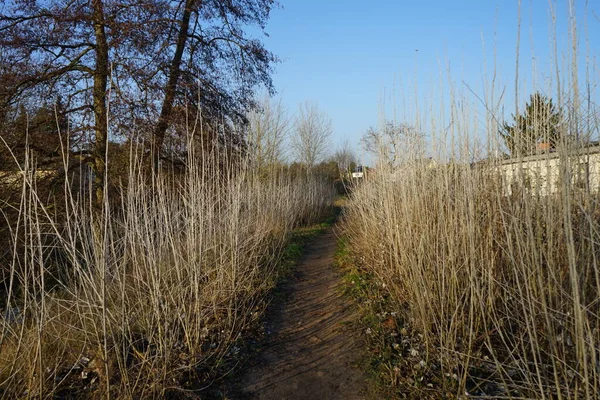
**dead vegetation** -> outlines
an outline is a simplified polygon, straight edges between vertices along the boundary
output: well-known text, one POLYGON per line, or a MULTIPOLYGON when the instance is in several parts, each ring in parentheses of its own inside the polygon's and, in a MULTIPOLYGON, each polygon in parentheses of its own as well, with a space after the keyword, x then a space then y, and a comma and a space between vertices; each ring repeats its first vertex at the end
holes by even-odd
MULTIPOLYGON (((600 265, 599 171, 597 161, 584 155, 595 145, 599 130, 598 108, 592 99, 596 97, 593 67, 587 64, 585 90, 578 80, 583 75, 576 65, 579 58, 575 15, 569 15, 570 43, 565 53, 573 63, 564 73, 558 73, 561 54, 553 55, 558 81, 544 80, 544 86, 532 86, 549 95, 527 105, 525 117, 515 117, 515 125, 503 125, 502 107, 505 89, 493 78, 480 97, 468 87, 466 93, 442 81, 440 98, 416 101, 410 126, 427 135, 402 137, 408 142, 392 160, 388 142, 379 143, 382 148, 375 172, 352 192, 345 214, 346 234, 360 276, 371 276, 374 283, 373 299, 385 299, 384 305, 369 311, 380 332, 374 348, 383 356, 380 372, 395 394, 415 398, 499 398, 594 399, 600 391, 600 265), (499 166, 511 155, 501 157, 502 151, 512 151, 513 175, 499 166), (535 109, 544 102, 559 110, 553 114, 535 109), (523 156, 537 153, 535 165, 523 156), (385 324, 396 324, 399 328, 386 332, 385 324), (580 165, 587 166, 582 176, 580 165)), ((518 68, 515 80, 515 115, 519 116, 521 79, 518 68)))
POLYGON ((29 164, 24 163, 16 218, 7 219, 11 234, 8 268, 3 269, 6 300, 0 318, 0 396, 4 398, 61 397, 94 398, 153 398, 195 396, 226 371, 228 358, 235 353, 234 345, 246 329, 258 320, 264 307, 264 294, 272 287, 284 246, 293 228, 318 218, 333 197, 333 187, 314 176, 291 176, 284 171, 258 172, 244 159, 231 160, 223 151, 202 152, 189 159, 184 172, 178 175, 147 175, 133 148, 129 168, 120 187, 108 192, 102 208, 95 208, 91 191, 84 193, 71 190, 72 181, 65 180, 63 214, 58 220, 51 206, 37 196, 35 173, 29 164))
POLYGON ((425 171, 405 171, 401 182, 386 181, 385 176, 375 177, 357 189, 348 205, 346 220, 348 233, 357 264, 380 285, 369 292, 375 305, 375 326, 380 328, 378 351, 388 353, 384 361, 389 383, 403 393, 422 396, 482 396, 528 398, 595 398, 600 383, 597 359, 599 319, 598 308, 598 204, 595 194, 584 198, 568 195, 541 198, 530 195, 503 196, 501 187, 483 180, 482 171, 465 166, 459 169, 442 167, 427 172, 428 180, 419 175, 425 171))

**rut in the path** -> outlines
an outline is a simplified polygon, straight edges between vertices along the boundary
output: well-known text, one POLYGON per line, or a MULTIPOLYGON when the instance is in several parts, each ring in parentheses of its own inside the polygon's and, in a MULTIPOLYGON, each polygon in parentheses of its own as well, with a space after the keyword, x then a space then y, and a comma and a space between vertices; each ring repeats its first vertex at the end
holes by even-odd
POLYGON ((272 316, 266 327, 270 333, 261 353, 238 382, 235 398, 255 399, 364 399, 365 377, 356 365, 362 356, 363 344, 353 324, 356 320, 356 309, 341 291, 342 280, 340 272, 333 266, 336 237, 333 230, 329 230, 308 247, 305 257, 297 267, 295 276, 283 289, 288 295, 277 314, 272 316))

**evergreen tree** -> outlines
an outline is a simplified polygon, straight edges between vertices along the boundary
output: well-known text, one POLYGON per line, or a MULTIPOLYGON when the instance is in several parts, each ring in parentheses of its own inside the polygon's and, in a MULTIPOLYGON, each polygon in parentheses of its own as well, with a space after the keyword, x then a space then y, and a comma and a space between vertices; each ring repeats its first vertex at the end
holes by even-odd
POLYGON ((543 143, 548 143, 551 148, 555 148, 560 141, 562 136, 560 125, 563 119, 562 114, 550 98, 538 92, 530 96, 523 114, 512 115, 513 120, 513 124, 504 123, 500 134, 510 152, 512 157, 524 156, 535 153, 538 144, 543 143))
POLYGON ((6 118, 0 129, 3 138, 6 144, 0 143, 0 168, 11 169, 16 168, 14 156, 19 163, 23 161, 26 149, 37 159, 37 162, 43 164, 56 162, 60 157, 63 151, 68 151, 72 145, 69 141, 70 130, 68 119, 62 101, 58 100, 55 104, 47 104, 35 110, 28 110, 23 104, 14 112, 15 116, 13 120, 6 118))

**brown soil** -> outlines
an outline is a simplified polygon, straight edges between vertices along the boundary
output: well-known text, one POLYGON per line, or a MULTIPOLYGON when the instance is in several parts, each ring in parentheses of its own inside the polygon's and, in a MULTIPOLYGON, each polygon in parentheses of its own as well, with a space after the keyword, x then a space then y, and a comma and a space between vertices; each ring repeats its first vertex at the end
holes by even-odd
POLYGON ((266 324, 267 334, 260 353, 239 379, 233 394, 227 397, 241 399, 364 399, 366 391, 365 376, 357 365, 363 357, 364 344, 356 327, 357 313, 356 307, 342 294, 342 279, 340 271, 333 266, 336 237, 332 228, 308 247, 305 256, 297 267, 293 278, 283 286, 284 300, 271 311, 266 324))

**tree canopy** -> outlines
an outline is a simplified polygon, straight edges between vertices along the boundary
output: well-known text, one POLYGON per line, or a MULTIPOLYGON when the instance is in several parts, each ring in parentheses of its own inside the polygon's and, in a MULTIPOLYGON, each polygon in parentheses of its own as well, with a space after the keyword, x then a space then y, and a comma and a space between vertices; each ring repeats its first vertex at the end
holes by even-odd
POLYGON ((366 131, 361 140, 361 144, 364 150, 374 156, 379 158, 379 161, 392 167, 412 159, 424 157, 425 151, 425 134, 408 124, 391 121, 385 121, 382 127, 378 128, 371 127, 366 131))
POLYGON ((300 105, 295 122, 294 131, 291 141, 291 149, 297 161, 304 165, 307 168, 311 168, 325 159, 330 149, 331 139, 333 132, 331 119, 327 114, 320 110, 316 103, 307 102, 300 105))
POLYGON ((153 153, 158 160, 168 134, 177 132, 177 122, 186 121, 184 114, 201 109, 204 122, 219 122, 221 134, 234 135, 235 129, 226 129, 234 124, 245 124, 247 112, 254 106, 254 90, 261 85, 273 92, 270 74, 276 57, 264 47, 263 43, 248 32, 263 31, 271 10, 276 4, 274 0, 44 0, 9 0, 0 9, 0 78, 4 84, 0 91, 0 109, 26 103, 50 103, 60 95, 72 123, 72 129, 86 132, 95 151, 94 167, 101 187, 105 167, 104 162, 109 135, 139 135, 153 145, 153 153))
POLYGON ((69 137, 69 123, 62 104, 59 100, 55 105, 44 105, 31 114, 24 106, 20 107, 12 118, 4 120, 0 125, 0 129, 3 133, 0 145, 0 169, 12 170, 16 168, 13 157, 20 161, 24 160, 24 154, 26 150, 37 156, 37 165, 41 166, 47 163, 52 163, 61 158, 62 152, 75 145, 73 138, 69 137))
POLYGON ((548 144, 551 148, 555 148, 563 136, 561 129, 561 122, 564 120, 562 114, 550 98, 538 92, 531 95, 522 114, 512 115, 513 120, 513 124, 504 123, 499 134, 513 157, 529 155, 535 153, 540 143, 548 144))

